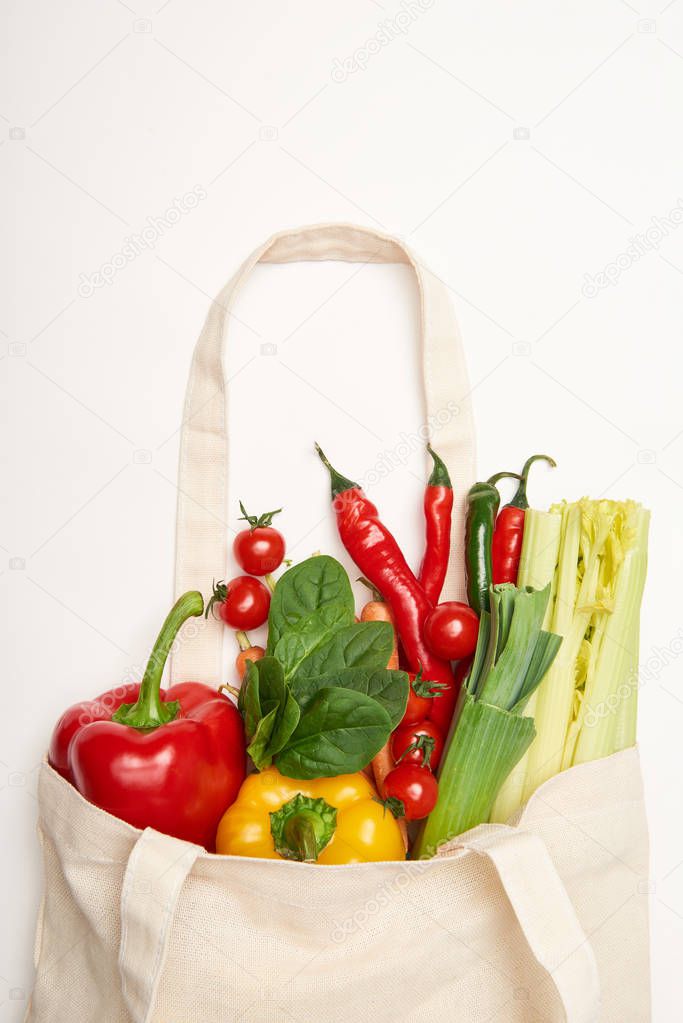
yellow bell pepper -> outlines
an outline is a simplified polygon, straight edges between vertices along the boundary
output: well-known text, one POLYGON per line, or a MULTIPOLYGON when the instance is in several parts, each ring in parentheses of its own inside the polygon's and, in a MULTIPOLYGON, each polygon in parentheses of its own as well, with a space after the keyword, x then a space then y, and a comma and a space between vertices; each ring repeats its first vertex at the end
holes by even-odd
POLYGON ((405 859, 405 852, 401 831, 391 812, 378 802, 375 790, 362 772, 306 781, 286 778, 273 766, 246 778, 235 801, 225 813, 219 825, 216 841, 217 853, 277 859, 294 859, 323 864, 340 864, 405 859))

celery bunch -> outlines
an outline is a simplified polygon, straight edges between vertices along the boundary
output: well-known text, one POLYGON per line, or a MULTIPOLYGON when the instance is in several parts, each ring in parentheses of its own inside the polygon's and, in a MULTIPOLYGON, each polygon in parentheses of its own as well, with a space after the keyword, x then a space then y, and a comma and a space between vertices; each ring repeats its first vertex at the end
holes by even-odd
POLYGON ((546 581, 553 551, 557 559, 552 574, 552 595, 544 625, 564 638, 559 654, 537 692, 533 710, 537 736, 518 768, 506 783, 492 811, 491 820, 506 820, 544 781, 573 765, 606 756, 635 743, 640 608, 646 575, 649 513, 634 501, 584 500, 553 506, 549 513, 527 512, 519 583, 546 581))
POLYGON ((524 715, 524 709, 554 660, 561 642, 560 638, 542 628, 551 589, 549 584, 542 591, 504 584, 491 587, 491 613, 482 612, 477 648, 456 712, 456 721, 439 773, 439 795, 436 807, 422 827, 412 853, 414 859, 432 856, 439 846, 451 838, 488 819, 492 804, 503 782, 531 744, 535 734, 533 718, 524 715))

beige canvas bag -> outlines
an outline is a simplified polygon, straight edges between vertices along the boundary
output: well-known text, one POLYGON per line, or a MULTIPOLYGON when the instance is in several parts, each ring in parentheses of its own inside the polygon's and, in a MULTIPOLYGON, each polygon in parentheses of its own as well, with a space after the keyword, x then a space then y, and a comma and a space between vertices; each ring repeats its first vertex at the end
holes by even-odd
MULTIPOLYGON (((143 833, 89 804, 44 763, 39 784, 39 831, 44 851, 45 893, 36 936, 36 981, 27 1019, 33 1023, 264 1023, 446 1021, 450 1023, 592 1023, 642 1023, 649 1019, 648 916, 648 849, 638 758, 635 749, 572 769, 547 783, 531 798, 515 825, 482 825, 455 840, 434 860, 325 867, 215 855, 147 828, 143 833)), ((276 235, 249 258, 213 305, 196 348, 189 383, 181 449, 176 592, 202 587, 227 563, 225 529, 227 446, 222 355, 227 313, 241 282, 257 262, 326 259, 409 263, 419 286, 427 412, 435 416, 457 397, 458 411, 438 428, 439 445, 461 496, 473 479, 473 435, 460 340, 445 288, 398 241, 373 231, 345 225, 324 225, 276 235)), ((174 678, 221 679, 221 637, 219 626, 210 626, 182 645, 171 670, 174 678)), ((462 550, 455 546, 447 593, 457 597, 461 588, 462 550)))

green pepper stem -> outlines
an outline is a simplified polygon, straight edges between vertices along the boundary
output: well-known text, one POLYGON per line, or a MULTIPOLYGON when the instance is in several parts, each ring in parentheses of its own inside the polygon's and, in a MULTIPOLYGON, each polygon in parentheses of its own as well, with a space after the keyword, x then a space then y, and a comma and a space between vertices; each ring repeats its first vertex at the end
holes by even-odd
POLYGON ((337 810, 321 798, 312 798, 299 793, 275 811, 270 813, 271 832, 277 853, 287 859, 314 863, 333 837, 336 826, 337 810))
POLYGON ((360 489, 359 484, 343 476, 335 470, 316 441, 315 448, 321 460, 328 470, 330 475, 332 495, 333 499, 348 490, 355 489, 360 489))
POLYGON ((508 478, 513 478, 518 480, 522 480, 522 476, 517 473, 507 472, 503 471, 496 474, 492 476, 486 481, 488 485, 495 486, 501 479, 508 478))
POLYGON ((302 811, 289 819, 284 829, 284 837, 292 849, 296 851, 296 859, 305 862, 316 862, 318 855, 318 845, 315 822, 315 815, 307 811, 302 811))
POLYGON ((188 618, 202 615, 204 608, 202 595, 196 591, 189 591, 180 597, 165 619, 151 653, 142 681, 137 702, 133 704, 122 704, 112 716, 112 720, 142 730, 154 729, 175 719, 180 709, 179 701, 165 702, 161 700, 160 691, 161 679, 168 655, 180 628, 188 618))
POLYGON ((529 507, 526 490, 528 480, 528 476, 531 465, 538 460, 545 460, 552 468, 556 467, 556 462, 552 457, 541 454, 537 454, 530 457, 525 463, 521 475, 519 486, 512 500, 509 502, 508 507, 519 508, 526 511, 529 507))

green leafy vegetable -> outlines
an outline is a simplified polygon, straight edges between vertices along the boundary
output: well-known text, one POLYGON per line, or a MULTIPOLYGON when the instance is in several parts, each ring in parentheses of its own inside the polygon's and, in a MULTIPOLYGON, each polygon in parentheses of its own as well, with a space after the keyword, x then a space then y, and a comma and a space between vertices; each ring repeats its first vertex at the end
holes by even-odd
POLYGON ((259 673, 255 662, 248 661, 246 674, 240 691, 238 707, 243 716, 247 741, 251 741, 256 732, 259 721, 262 715, 259 694, 259 673))
POLYGON ((293 676, 307 656, 330 639, 332 634, 339 629, 352 624, 355 616, 344 605, 336 604, 325 605, 304 618, 300 619, 293 628, 283 633, 275 646, 273 654, 282 664, 287 677, 293 676))
POLYGON ((286 747, 275 759, 277 768, 288 777, 303 779, 334 776, 362 769, 387 741, 391 731, 391 722, 387 713, 374 699, 359 692, 341 688, 325 688, 320 690, 304 712, 286 747))
POLYGON ((250 742, 248 751, 258 770, 269 766, 274 755, 282 750, 298 724, 300 713, 298 705, 285 682, 282 665, 273 657, 265 657, 257 662, 250 662, 245 680, 245 729, 250 742))
POLYGON ((283 634, 295 628, 313 613, 328 605, 336 605, 346 609, 350 622, 354 617, 354 606, 353 595, 349 579, 342 565, 330 556, 318 555, 290 568, 278 581, 270 604, 267 654, 274 654, 275 647, 283 634))
POLYGON ((393 649, 393 629, 389 622, 364 622, 344 627, 331 634, 325 642, 316 647, 299 665, 297 671, 297 678, 309 678, 325 674, 331 674, 350 667, 373 668, 386 665, 393 649))
POLYGON ((344 568, 331 557, 315 556, 287 571, 276 584, 270 607, 267 653, 259 662, 249 664, 238 701, 249 743, 248 751, 258 770, 275 762, 282 772, 296 778, 321 777, 353 772, 369 764, 403 716, 408 698, 408 676, 403 672, 385 669, 395 643, 392 626, 385 622, 356 623, 351 585, 344 568))
POLYGON ((361 692, 377 701, 385 710, 389 717, 392 730, 400 723, 406 709, 409 686, 408 677, 405 672, 383 668, 371 670, 360 668, 345 668, 331 675, 295 679, 291 689, 303 712, 321 689, 337 687, 361 692))
POLYGON ((275 725, 279 707, 274 707, 263 717, 259 721, 254 734, 248 747, 249 754, 258 770, 262 770, 272 764, 272 757, 268 753, 268 748, 275 725))

